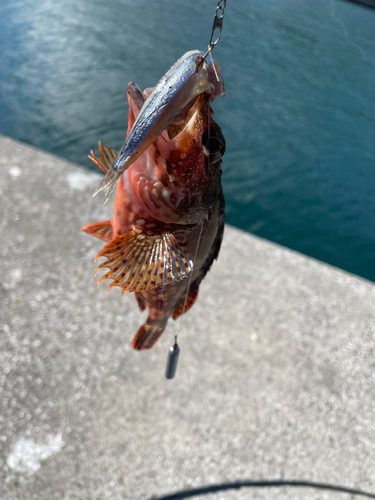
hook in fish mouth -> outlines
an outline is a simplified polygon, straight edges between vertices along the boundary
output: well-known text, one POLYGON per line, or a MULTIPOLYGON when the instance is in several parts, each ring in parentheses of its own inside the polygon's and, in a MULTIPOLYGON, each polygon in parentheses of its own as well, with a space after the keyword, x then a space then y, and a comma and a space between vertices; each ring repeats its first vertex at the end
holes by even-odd
MULTIPOLYGON (((178 60, 160 81, 144 102, 131 128, 128 132, 127 138, 117 157, 96 190, 93 196, 104 189, 106 203, 123 172, 132 165, 149 146, 156 140, 159 135, 181 116, 187 113, 198 96, 205 93, 209 94, 211 102, 217 97, 225 94, 224 84, 220 75, 220 69, 215 67, 212 57, 201 64, 203 52, 199 51, 190 51, 178 60)), ((132 88, 133 100, 138 106, 143 99, 136 89, 132 88)))

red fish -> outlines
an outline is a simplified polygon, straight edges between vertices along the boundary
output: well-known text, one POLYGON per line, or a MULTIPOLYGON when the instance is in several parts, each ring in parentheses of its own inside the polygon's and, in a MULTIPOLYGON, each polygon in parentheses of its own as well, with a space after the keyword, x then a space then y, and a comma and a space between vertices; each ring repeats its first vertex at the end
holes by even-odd
MULTIPOLYGON (((82 230, 108 243, 96 256, 108 259, 98 266, 97 270, 105 267, 110 270, 99 280, 112 279, 109 289, 114 286, 122 287, 122 292, 134 292, 140 311, 149 310, 148 320, 137 331, 132 341, 132 348, 139 350, 152 348, 163 332, 170 317, 177 318, 191 307, 197 299, 199 285, 219 253, 224 229, 224 200, 221 184, 221 158, 225 150, 225 141, 220 128, 212 118, 212 110, 210 104, 217 95, 223 95, 224 89, 219 68, 216 64, 212 78, 217 78, 212 88, 201 93, 173 114, 173 120, 161 133, 118 178, 112 220, 87 225, 82 230), (217 94, 218 82, 221 91, 217 94)), ((129 109, 127 138, 131 132, 139 114, 143 112, 146 99, 151 93, 150 89, 142 93, 134 83, 129 83, 127 90, 129 109)), ((114 151, 99 142, 100 159, 91 151, 90 159, 107 174, 120 156, 114 151)))

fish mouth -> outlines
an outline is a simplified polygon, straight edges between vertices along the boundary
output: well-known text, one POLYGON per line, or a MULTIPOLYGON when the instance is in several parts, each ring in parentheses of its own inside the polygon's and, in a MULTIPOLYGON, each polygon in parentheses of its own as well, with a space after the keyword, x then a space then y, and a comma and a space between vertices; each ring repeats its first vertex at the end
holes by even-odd
MULTIPOLYGON (((185 104, 181 107, 176 109, 173 117, 169 123, 165 124, 156 130, 158 136, 167 130, 169 138, 173 139, 176 135, 182 131, 191 118, 193 108, 198 99, 202 103, 201 97, 203 96, 205 101, 212 103, 216 98, 225 96, 225 85, 221 73, 220 66, 213 59, 210 52, 206 59, 202 60, 203 53, 199 51, 192 51, 197 53, 197 72, 202 65, 207 78, 207 83, 200 93, 196 94, 185 104)), ((130 109, 127 136, 130 132, 139 115, 147 105, 147 101, 155 88, 147 88, 142 92, 136 84, 132 82, 128 84, 127 91, 129 106, 130 109)), ((121 151, 116 161, 120 163, 121 151)), ((170 101, 165 103, 165 107, 170 106, 170 101)))
POLYGON ((107 201, 119 178, 151 145, 167 128, 169 138, 173 138, 185 128, 190 112, 198 98, 203 95, 208 102, 213 102, 216 98, 225 94, 225 89, 219 66, 215 64, 210 53, 207 60, 203 58, 203 53, 199 51, 190 51, 178 60, 160 81, 149 96, 141 91, 134 83, 128 84, 129 116, 127 138, 120 152, 104 178, 99 185, 93 196, 104 189, 106 195, 105 202, 107 201))
POLYGON ((210 90, 201 94, 191 102, 189 108, 186 110, 181 110, 178 116, 181 121, 175 120, 168 129, 168 134, 170 128, 173 135, 173 124, 180 124, 180 131, 182 131, 191 119, 191 117, 196 111, 196 104, 200 107, 207 105, 209 115, 213 112, 209 104, 213 103, 218 97, 224 97, 226 92, 224 81, 221 74, 220 66, 212 60, 211 54, 209 54, 212 63, 208 67, 208 73, 211 86, 210 90))
MULTIPOLYGON (((169 140, 172 140, 184 130, 188 125, 192 126, 191 119, 198 108, 203 106, 207 103, 212 103, 216 98, 225 96, 225 85, 221 73, 220 66, 213 61, 211 54, 208 55, 209 61, 204 63, 207 67, 207 72, 210 85, 208 89, 194 97, 185 105, 181 108, 177 110, 173 121, 165 128, 158 130, 160 136, 166 129, 169 140)), ((146 101, 154 89, 149 87, 142 92, 134 82, 129 82, 127 90, 129 106, 132 117, 129 115, 128 134, 146 101)))
POLYGON ((183 108, 180 111, 178 115, 174 121, 167 127, 167 133, 170 140, 174 139, 178 135, 185 129, 193 116, 197 108, 196 104, 201 101, 201 96, 196 97, 183 108))
MULTIPOLYGON (((209 87, 202 92, 192 98, 189 102, 179 109, 177 109, 174 118, 166 129, 173 131, 176 127, 182 129, 187 122, 193 106, 202 95, 204 96, 204 100, 211 103, 219 97, 224 97, 226 92, 224 81, 221 74, 220 65, 214 62, 211 55, 209 53, 209 65, 204 61, 208 77, 209 87)), ((147 88, 142 92, 134 82, 130 82, 127 87, 128 101, 134 117, 133 120, 129 120, 128 131, 127 133, 129 133, 135 120, 138 116, 154 88, 147 88)), ((157 133, 161 134, 164 129, 160 129, 157 133)))
MULTIPOLYGON (((211 107, 210 94, 200 94, 194 101, 181 120, 177 122, 173 122, 162 135, 163 138, 169 138, 169 150, 177 150, 181 153, 189 154, 192 147, 199 145, 204 155, 208 158, 210 163, 214 164, 223 157, 226 147, 225 140, 220 127, 212 118, 213 111, 211 107)), ((157 146, 163 141, 158 140, 157 146)))

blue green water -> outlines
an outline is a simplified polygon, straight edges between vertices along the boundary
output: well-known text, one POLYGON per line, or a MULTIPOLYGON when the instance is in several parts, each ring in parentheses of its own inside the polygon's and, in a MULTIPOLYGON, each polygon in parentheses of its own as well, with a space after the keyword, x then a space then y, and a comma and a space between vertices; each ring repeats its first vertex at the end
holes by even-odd
MULTIPOLYGON (((227 143, 223 180, 227 206, 227 222, 258 235, 375 281, 375 11, 341 0, 256 0, 248 1, 228 0, 222 38, 213 55, 221 65, 228 96, 214 103, 215 118, 222 127, 227 143)), ((142 88, 152 86, 186 50, 207 48, 216 1, 148 0, 64 0, 3 0, 0 4, 0 132, 92 168, 86 155, 100 140, 117 149, 122 145, 127 123, 126 84, 133 80, 142 88)))

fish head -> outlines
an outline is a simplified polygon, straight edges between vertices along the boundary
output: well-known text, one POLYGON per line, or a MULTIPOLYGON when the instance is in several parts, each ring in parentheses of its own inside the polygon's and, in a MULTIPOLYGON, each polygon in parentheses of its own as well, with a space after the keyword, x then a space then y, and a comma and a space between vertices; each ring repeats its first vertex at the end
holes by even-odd
POLYGON ((107 201, 121 175, 151 146, 164 131, 176 122, 184 121, 190 109, 199 96, 205 95, 204 101, 213 102, 217 97, 225 94, 225 90, 219 67, 214 62, 210 51, 204 56, 202 52, 194 50, 183 55, 161 79, 148 96, 142 93, 134 83, 127 87, 130 107, 128 131, 125 142, 106 175, 97 188, 93 196, 104 189, 107 201))
POLYGON ((167 138, 167 146, 169 153, 166 163, 166 169, 170 178, 176 187, 176 197, 182 200, 177 203, 178 208, 191 216, 200 216, 207 211, 207 205, 212 203, 211 197, 217 195, 217 191, 221 188, 221 159, 225 151, 225 140, 220 127, 213 118, 213 112, 211 106, 212 102, 217 98, 225 95, 225 88, 219 65, 215 63, 209 55, 208 60, 203 62, 209 83, 209 88, 193 100, 186 109, 181 110, 175 121, 168 127, 162 136, 167 138))
POLYGON ((190 179, 185 189, 190 186, 193 180, 205 182, 209 182, 210 176, 216 168, 220 166, 220 161, 225 151, 225 140, 220 127, 214 120, 211 105, 212 94, 208 92, 199 95, 189 109, 187 114, 183 121, 174 123, 169 126, 166 134, 169 141, 168 146, 170 151, 167 163, 167 169, 171 175, 179 180, 182 186, 185 185, 184 179, 190 179))
MULTIPOLYGON (((203 71, 202 79, 207 77, 207 83, 202 86, 204 91, 193 97, 187 104, 175 109, 174 118, 147 149, 131 166, 124 175, 124 182, 130 185, 136 204, 141 212, 146 209, 149 215, 165 222, 195 223, 202 218, 202 214, 207 212, 207 206, 212 202, 211 198, 220 191, 221 159, 225 151, 225 140, 219 126, 212 118, 211 104, 216 98, 225 94, 225 88, 219 65, 215 63, 209 55, 208 61, 197 58, 197 71, 203 71)), ((147 89, 143 92, 132 82, 128 87, 129 114, 128 135, 143 105, 154 89, 147 89)))

